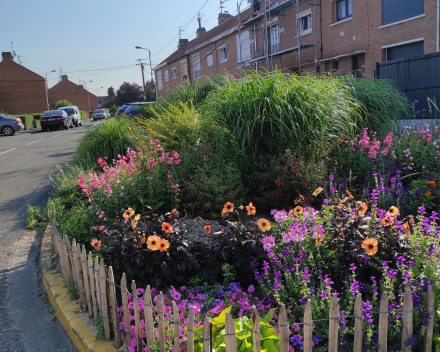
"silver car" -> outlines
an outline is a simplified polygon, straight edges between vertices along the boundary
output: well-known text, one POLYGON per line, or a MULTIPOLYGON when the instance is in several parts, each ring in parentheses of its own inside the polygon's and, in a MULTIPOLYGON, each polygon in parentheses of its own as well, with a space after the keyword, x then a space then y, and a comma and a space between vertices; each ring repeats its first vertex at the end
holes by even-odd
POLYGON ((107 112, 103 109, 96 109, 93 114, 92 121, 94 121, 108 118, 108 116, 107 112))
POLYGON ((20 118, 12 117, 8 117, 4 115, 0 114, 0 133, 5 135, 7 136, 11 136, 16 132, 24 129, 24 126, 20 118))

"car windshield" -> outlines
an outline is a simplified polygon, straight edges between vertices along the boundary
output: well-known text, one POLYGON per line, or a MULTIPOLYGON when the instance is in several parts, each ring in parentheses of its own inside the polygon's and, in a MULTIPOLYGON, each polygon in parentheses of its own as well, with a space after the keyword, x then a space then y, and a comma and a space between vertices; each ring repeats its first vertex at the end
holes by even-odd
POLYGON ((59 110, 63 110, 69 115, 71 115, 75 114, 74 108, 63 108, 59 110))
POLYGON ((138 105, 132 105, 128 107, 125 111, 125 113, 135 112, 139 112, 141 110, 142 106, 138 105))
POLYGON ((47 111, 42 115, 45 116, 58 116, 62 115, 62 112, 58 110, 53 110, 55 111, 47 111))
POLYGON ((119 111, 124 111, 130 106, 128 105, 124 105, 117 110, 119 111))
POLYGON ((104 113, 104 110, 98 109, 100 110, 95 110, 95 113, 104 113))

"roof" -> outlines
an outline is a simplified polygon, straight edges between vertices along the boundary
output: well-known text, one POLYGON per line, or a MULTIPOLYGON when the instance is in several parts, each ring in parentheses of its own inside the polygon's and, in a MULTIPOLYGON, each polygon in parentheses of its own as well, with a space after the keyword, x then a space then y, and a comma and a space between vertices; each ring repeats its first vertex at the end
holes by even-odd
MULTIPOLYGON (((228 19, 220 25, 219 25, 204 33, 198 38, 196 38, 190 41, 184 46, 173 53, 165 59, 158 65, 153 69, 155 70, 186 55, 193 50, 196 50, 205 46, 222 38, 227 35, 230 35, 238 29, 237 15, 228 19)), ((241 12, 240 16, 244 19, 246 19, 252 14, 253 10, 252 8, 249 8, 241 12)))

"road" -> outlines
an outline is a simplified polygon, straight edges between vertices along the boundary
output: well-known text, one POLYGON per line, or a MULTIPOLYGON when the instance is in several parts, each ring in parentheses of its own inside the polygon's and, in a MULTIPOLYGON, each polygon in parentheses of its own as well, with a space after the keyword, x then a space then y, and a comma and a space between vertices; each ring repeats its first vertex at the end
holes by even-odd
POLYGON ((0 352, 21 352, 76 351, 65 333, 54 317, 54 313, 47 301, 44 291, 38 278, 38 241, 41 233, 26 230, 26 219, 25 212, 28 205, 44 206, 51 192, 50 177, 56 174, 58 165, 63 165, 71 160, 78 141, 84 133, 96 123, 84 122, 82 127, 65 130, 59 130, 33 134, 20 132, 10 137, 0 135, 0 283, 0 352))

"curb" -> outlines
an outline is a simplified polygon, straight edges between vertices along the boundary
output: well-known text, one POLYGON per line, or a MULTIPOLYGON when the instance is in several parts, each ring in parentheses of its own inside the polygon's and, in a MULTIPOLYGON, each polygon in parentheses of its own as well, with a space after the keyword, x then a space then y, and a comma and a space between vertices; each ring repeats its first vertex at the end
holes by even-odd
POLYGON ((116 352, 116 348, 108 341, 97 341, 95 336, 91 328, 87 326, 85 318, 87 313, 83 312, 79 313, 80 307, 77 303, 69 298, 68 291, 60 273, 58 273, 51 268, 52 260, 54 257, 52 249, 51 232, 51 227, 49 224, 44 232, 41 244, 39 264, 42 275, 42 281, 49 300, 55 312, 57 318, 63 328, 76 348, 80 352, 116 352))

